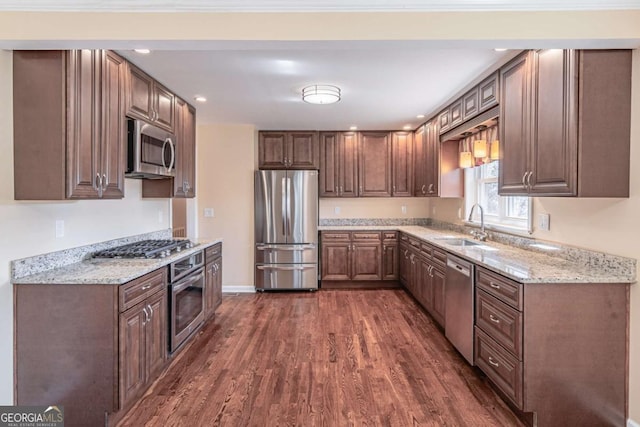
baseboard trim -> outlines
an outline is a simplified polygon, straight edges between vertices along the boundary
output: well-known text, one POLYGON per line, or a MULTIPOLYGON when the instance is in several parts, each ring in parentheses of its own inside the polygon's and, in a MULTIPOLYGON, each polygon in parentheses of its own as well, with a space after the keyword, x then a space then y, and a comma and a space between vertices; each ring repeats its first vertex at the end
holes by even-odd
POLYGON ((627 421, 627 427, 640 427, 640 423, 637 422, 629 418, 627 421))
POLYGON ((225 293, 255 293, 255 287, 251 286, 222 286, 222 292, 225 293))

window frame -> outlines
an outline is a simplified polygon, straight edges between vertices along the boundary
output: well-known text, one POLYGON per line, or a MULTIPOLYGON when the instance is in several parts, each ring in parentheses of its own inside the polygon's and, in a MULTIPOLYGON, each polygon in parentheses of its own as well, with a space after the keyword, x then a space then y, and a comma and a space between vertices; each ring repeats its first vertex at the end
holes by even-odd
MULTIPOLYGON (((512 234, 529 235, 533 233, 533 202, 531 197, 525 196, 499 196, 498 215, 488 214, 485 207, 484 215, 485 225, 485 229, 507 232, 512 234), (507 215, 508 206, 510 197, 527 197, 527 218, 520 220, 514 218, 507 215)), ((482 166, 464 169, 464 215, 463 220, 465 225, 476 227, 480 227, 480 216, 478 208, 475 210, 471 221, 468 220, 470 211, 472 207, 478 200, 481 196, 483 185, 489 183, 494 183, 498 184, 498 177, 490 177, 484 175, 482 166)))

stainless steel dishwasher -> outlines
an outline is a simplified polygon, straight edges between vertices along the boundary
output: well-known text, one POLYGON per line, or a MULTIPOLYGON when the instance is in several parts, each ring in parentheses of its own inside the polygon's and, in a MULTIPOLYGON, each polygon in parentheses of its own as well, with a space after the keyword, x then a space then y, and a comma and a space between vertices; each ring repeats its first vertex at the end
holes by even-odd
POLYGON ((470 364, 474 366, 474 311, 475 265, 469 262, 448 254, 445 287, 445 334, 447 338, 470 364))

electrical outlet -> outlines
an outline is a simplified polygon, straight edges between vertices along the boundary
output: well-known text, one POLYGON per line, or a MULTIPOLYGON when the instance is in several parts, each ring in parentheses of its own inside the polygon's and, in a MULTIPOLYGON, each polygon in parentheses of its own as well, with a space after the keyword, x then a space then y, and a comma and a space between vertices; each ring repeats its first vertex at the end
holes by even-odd
POLYGON ((161 223, 163 222, 164 217, 163 212, 162 210, 158 210, 158 222, 161 223))
POLYGON ((60 238, 64 237, 65 231, 64 220, 56 220, 55 223, 55 236, 56 238, 60 238))
POLYGON ((538 228, 543 231, 549 231, 550 229, 550 215, 545 213, 538 215, 538 228))
POLYGON ((339 206, 335 206, 334 209, 334 213, 335 215, 339 215, 341 211, 341 208, 339 206))
POLYGON ((407 206, 403 205, 402 204, 401 209, 402 214, 406 214, 407 212, 407 206))
POLYGON ((210 218, 214 217, 214 209, 212 208, 204 208, 204 217, 206 217, 210 218))

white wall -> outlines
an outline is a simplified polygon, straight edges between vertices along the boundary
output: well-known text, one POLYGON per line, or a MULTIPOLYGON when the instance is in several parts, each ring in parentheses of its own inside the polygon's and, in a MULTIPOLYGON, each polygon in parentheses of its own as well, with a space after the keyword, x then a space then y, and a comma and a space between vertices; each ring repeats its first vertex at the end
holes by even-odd
MULTIPOLYGON (((563 243, 590 249, 633 258, 640 261, 640 245, 637 239, 640 213, 640 50, 635 49, 633 56, 631 134, 630 173, 630 198, 609 199, 567 198, 534 198, 534 232, 532 236, 536 238, 563 243), (538 213, 550 213, 550 231, 538 231, 535 219, 538 213)), ((634 283, 631 287, 630 316, 631 320, 630 333, 630 351, 629 402, 630 418, 640 423, 640 285, 634 283)), ((463 206, 462 199, 432 200, 431 217, 451 222, 460 222, 457 209, 463 206)), ((626 307, 620 307, 622 313, 626 307)))
POLYGON ((254 241, 254 200, 255 140, 255 128, 250 125, 202 125, 197 128, 196 156, 197 160, 196 214, 198 237, 208 239, 223 237, 223 275, 222 279, 223 289, 227 291, 241 287, 249 287, 253 290, 254 282, 253 273, 254 257, 253 253, 254 241), (204 217, 204 208, 214 208, 214 217, 204 217))
POLYGON ((13 405, 13 294, 10 282, 10 260, 26 257, 107 240, 169 228, 169 202, 165 199, 141 200, 141 181, 125 179, 125 198, 121 200, 66 201, 60 202, 17 202, 13 200, 13 155, 7 154, 13 152, 12 103, 12 54, 8 51, 0 51, 0 152, 5 153, 0 159, 0 344, 0 405, 13 405), (55 238, 55 220, 65 220, 65 237, 55 238), (163 218, 159 222, 159 212, 163 218))

